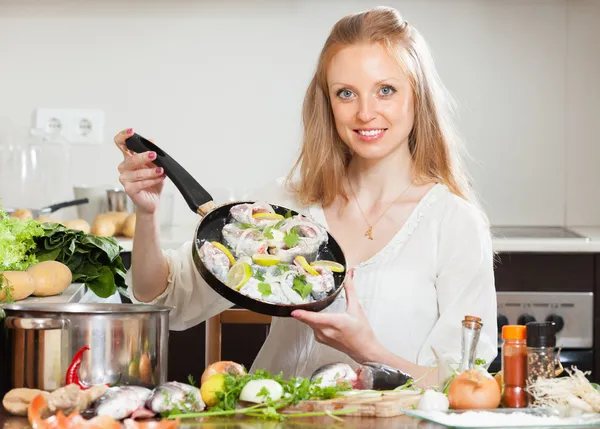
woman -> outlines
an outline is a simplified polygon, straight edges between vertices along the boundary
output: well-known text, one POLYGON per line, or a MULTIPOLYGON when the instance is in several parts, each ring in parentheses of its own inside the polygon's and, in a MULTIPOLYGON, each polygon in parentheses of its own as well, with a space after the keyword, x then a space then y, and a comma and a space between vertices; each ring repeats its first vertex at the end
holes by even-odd
MULTIPOLYGON (((465 315, 481 316, 484 324, 476 356, 491 363, 497 353, 496 303, 491 242, 487 220, 477 205, 459 161, 457 139, 451 132, 445 96, 423 38, 392 8, 378 8, 345 17, 335 25, 321 53, 315 75, 307 91, 303 109, 304 135, 301 154, 286 182, 260 195, 259 199, 297 209, 325 225, 341 244, 351 268, 344 292, 328 309, 319 313, 296 311, 293 318, 275 318, 267 339, 252 367, 293 376, 309 376, 321 365, 333 362, 359 363, 374 361, 397 367, 416 378, 427 374, 425 383, 437 381, 434 353, 459 362, 461 355, 461 321, 465 315), (299 167, 299 180, 291 179, 299 167)), ((160 251, 156 213, 164 176, 162 170, 153 166, 154 153, 132 154, 124 146, 125 139, 134 132, 130 128, 114 138, 126 157, 119 167, 121 182, 137 207, 137 220, 129 281, 133 301, 159 303, 175 306, 171 317, 172 329, 186 329, 215 315, 233 305, 215 292, 199 277, 191 258, 191 241, 175 251, 160 251)))

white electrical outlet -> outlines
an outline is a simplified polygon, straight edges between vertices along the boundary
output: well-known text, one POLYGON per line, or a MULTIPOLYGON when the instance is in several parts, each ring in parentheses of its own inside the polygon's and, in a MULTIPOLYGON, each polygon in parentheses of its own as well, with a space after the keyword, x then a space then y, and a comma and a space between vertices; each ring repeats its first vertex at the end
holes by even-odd
POLYGON ((34 122, 34 127, 45 131, 51 133, 60 135, 67 142, 73 144, 102 144, 104 124, 104 111, 96 109, 51 109, 41 108, 36 110, 34 122))

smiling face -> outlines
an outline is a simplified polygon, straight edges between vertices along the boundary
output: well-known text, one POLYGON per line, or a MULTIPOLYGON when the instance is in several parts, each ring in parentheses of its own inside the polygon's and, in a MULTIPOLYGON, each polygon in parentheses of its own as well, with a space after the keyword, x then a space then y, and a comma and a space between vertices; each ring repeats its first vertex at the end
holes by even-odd
POLYGON ((334 56, 327 70, 328 89, 338 134, 356 155, 366 159, 377 160, 404 150, 408 151, 408 138, 414 124, 414 112, 413 93, 410 81, 396 61, 392 58, 380 44, 359 44, 345 47, 334 56))

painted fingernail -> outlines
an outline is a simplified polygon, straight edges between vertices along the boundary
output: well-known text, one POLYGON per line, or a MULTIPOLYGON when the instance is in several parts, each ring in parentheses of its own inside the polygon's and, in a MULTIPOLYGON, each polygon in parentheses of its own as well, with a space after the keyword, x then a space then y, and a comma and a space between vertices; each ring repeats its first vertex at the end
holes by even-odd
POLYGON ((150 152, 148 155, 149 158, 151 159, 155 159, 156 157, 156 153, 154 152, 150 152))
POLYGON ((126 134, 131 134, 133 130, 134 129, 130 128, 126 130, 126 134))
POLYGON ((162 168, 158 167, 160 168, 156 168, 156 173, 160 174, 161 172, 162 174, 162 168))

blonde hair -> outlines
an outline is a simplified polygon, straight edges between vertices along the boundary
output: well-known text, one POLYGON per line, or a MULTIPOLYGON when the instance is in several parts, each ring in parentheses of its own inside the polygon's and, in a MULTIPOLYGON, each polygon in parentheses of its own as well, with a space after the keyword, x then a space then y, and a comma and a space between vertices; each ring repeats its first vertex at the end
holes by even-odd
POLYGON ((446 185, 454 194, 475 203, 475 196, 466 173, 461 164, 460 153, 463 149, 460 140, 454 130, 450 114, 454 106, 453 101, 441 82, 437 73, 427 44, 417 31, 394 8, 378 7, 366 11, 346 16, 335 24, 320 54, 316 70, 305 95, 302 114, 304 132, 301 151, 285 182, 298 194, 302 204, 320 203, 327 208, 339 194, 348 200, 343 181, 351 155, 347 146, 341 139, 336 130, 327 83, 327 69, 334 56, 346 46, 362 43, 380 43, 397 60, 411 82, 414 98, 414 124, 409 136, 409 149, 414 162, 415 183, 439 182, 446 185), (292 177, 300 167, 300 180, 294 185, 292 177))

